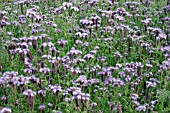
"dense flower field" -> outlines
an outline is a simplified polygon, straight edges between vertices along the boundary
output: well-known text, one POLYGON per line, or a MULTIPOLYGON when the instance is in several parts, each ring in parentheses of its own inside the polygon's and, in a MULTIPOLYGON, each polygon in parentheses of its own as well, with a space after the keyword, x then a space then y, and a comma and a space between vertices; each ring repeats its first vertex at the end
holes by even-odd
POLYGON ((64 0, 0 0, 0 113, 91 113, 170 113, 170 0, 64 0))

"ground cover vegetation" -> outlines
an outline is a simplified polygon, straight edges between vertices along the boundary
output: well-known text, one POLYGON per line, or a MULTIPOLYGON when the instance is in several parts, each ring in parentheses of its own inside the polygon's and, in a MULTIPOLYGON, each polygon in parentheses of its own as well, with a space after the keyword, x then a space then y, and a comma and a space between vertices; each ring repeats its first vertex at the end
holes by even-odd
POLYGON ((0 98, 0 113, 91 113, 170 113, 170 16, 170 0, 72 0, 68 1, 60 0, 0 0, 0 98))

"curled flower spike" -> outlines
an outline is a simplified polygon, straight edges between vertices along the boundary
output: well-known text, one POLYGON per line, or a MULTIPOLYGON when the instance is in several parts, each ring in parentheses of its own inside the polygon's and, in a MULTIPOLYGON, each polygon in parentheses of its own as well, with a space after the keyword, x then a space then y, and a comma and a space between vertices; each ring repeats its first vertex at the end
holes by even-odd
POLYGON ((23 92, 23 96, 24 94, 26 97, 26 99, 30 109, 34 109, 34 97, 36 96, 36 92, 35 92, 30 89, 26 90, 23 92))

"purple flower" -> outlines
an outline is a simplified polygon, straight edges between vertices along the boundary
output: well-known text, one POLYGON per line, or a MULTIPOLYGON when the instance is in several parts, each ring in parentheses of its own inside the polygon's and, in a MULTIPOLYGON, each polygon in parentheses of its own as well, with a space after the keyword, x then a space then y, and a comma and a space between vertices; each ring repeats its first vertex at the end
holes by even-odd
POLYGON ((35 77, 36 76, 32 75, 29 77, 29 81, 31 81, 33 83, 39 83, 40 79, 35 77))
POLYGON ((73 50, 69 50, 71 51, 67 54, 70 56, 71 55, 79 55, 83 53, 79 50, 71 49, 73 50))
POLYGON ((143 105, 141 105, 136 108, 136 109, 138 112, 143 111, 145 112, 146 111, 146 107, 143 105))
POLYGON ((83 58, 86 60, 89 60, 94 58, 95 57, 91 54, 86 54, 86 56, 85 54, 83 58))
POLYGON ((113 86, 114 87, 116 86, 121 87, 125 85, 123 81, 122 80, 118 78, 119 79, 113 79, 113 83, 114 81, 113 86))
POLYGON ((141 104, 137 101, 133 101, 131 102, 137 106, 139 106, 141 104))
POLYGON ((25 77, 21 75, 22 76, 13 77, 11 80, 11 82, 14 84, 12 85, 21 86, 28 84, 29 82, 29 78, 27 77, 25 77))
POLYGON ((117 61, 121 60, 119 59, 123 57, 122 56, 119 52, 115 52, 114 55, 115 56, 117 61))
POLYGON ((2 102, 3 101, 7 100, 7 98, 4 94, 1 98, 2 102))
POLYGON ((70 100, 72 99, 68 98, 63 99, 67 102, 72 101, 70 100))
POLYGON ((62 111, 57 111, 54 113, 62 113, 62 111))
POLYGON ((36 92, 35 92, 30 89, 28 89, 24 91, 23 94, 24 95, 26 96, 26 100, 29 106, 29 108, 35 109, 34 108, 34 97, 36 96, 36 92))
POLYGON ((120 93, 118 93, 118 97, 121 97, 123 95, 120 93))
POLYGON ((54 105, 52 103, 48 103, 48 106, 51 107, 54 105))
POLYGON ((56 31, 58 33, 62 32, 61 31, 61 30, 57 28, 56 31))
POLYGON ((72 33, 73 32, 71 28, 69 28, 68 31, 70 33, 72 33))
POLYGON ((168 6, 164 6, 163 9, 164 10, 168 11, 166 12, 170 11, 170 5, 166 5, 168 6))
POLYGON ((93 102, 92 102, 90 106, 91 106, 92 109, 94 107, 97 106, 97 103, 93 102))
POLYGON ((11 113, 12 112, 11 108, 2 108, 1 110, 0 108, 0 113, 11 113))
POLYGON ((34 97, 36 94, 36 92, 35 92, 30 89, 26 90, 23 92, 23 95, 30 97, 34 97))
POLYGON ((68 41, 60 39, 58 42, 58 45, 62 46, 63 48, 65 44, 66 45, 68 42, 68 41))
POLYGON ((27 23, 26 22, 26 17, 24 15, 20 15, 18 18, 19 22, 23 24, 27 23))
POLYGON ((136 100, 140 97, 136 94, 132 94, 131 97, 131 99, 134 101, 138 101, 136 100))
POLYGON ((59 87, 56 83, 56 85, 49 85, 48 87, 54 92, 55 98, 57 98, 60 91, 61 93, 62 89, 60 85, 59 87))
POLYGON ((156 87, 157 84, 154 82, 146 81, 146 86, 147 88, 152 87, 156 87))
POLYGON ((40 96, 45 96, 46 94, 46 90, 39 90, 38 93, 40 96))
POLYGON ((45 105, 41 105, 37 108, 40 110, 45 110, 45 105))

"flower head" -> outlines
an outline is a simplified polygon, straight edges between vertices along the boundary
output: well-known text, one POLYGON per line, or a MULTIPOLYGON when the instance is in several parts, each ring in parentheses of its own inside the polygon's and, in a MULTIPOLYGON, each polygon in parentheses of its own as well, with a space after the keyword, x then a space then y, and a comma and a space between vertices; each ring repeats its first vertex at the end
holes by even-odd
POLYGON ((13 111, 9 108, 2 108, 0 111, 0 113, 11 113, 13 111))
POLYGON ((30 89, 26 90, 23 92, 23 95, 33 97, 36 95, 36 92, 35 92, 30 89))

